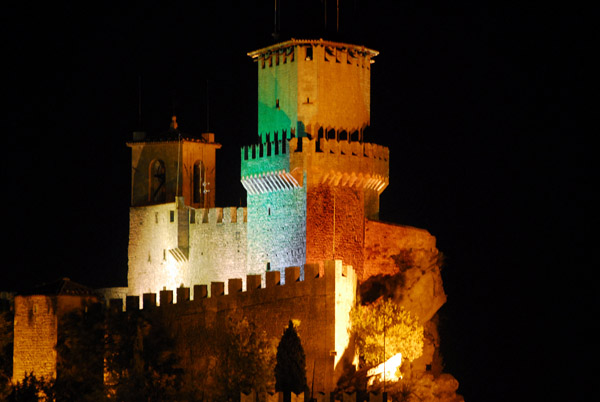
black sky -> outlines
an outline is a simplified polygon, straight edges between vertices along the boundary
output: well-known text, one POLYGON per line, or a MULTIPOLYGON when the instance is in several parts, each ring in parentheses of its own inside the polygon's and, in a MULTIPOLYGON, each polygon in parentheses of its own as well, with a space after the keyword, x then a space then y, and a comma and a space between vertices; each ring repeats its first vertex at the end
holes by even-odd
MULTIPOLYGON (((428 229, 436 238, 447 262, 442 272, 449 302, 440 310, 443 349, 447 370, 458 378, 466 400, 502 400, 533 391, 533 371, 547 364, 546 342, 535 335, 555 318, 546 303, 557 301, 550 283, 555 267, 566 267, 583 254, 583 202, 590 201, 574 189, 586 183, 583 141, 559 100, 569 96, 567 88, 558 86, 555 65, 564 46, 571 48, 570 64, 577 65, 579 56, 562 32, 564 25, 551 23, 546 16, 526 17, 523 8, 475 6, 462 1, 443 6, 417 2, 380 1, 341 1, 340 32, 335 31, 335 2, 329 0, 328 29, 323 28, 322 1, 281 1, 281 38, 321 38, 362 44, 381 52, 372 68, 371 108, 372 126, 367 141, 391 147, 390 184, 381 197, 381 220, 428 229)), ((239 181, 239 146, 255 142, 257 132, 256 67, 245 53, 273 43, 273 1, 176 3, 128 2, 116 6, 101 2, 59 3, 7 11, 5 66, 9 66, 4 94, 9 113, 4 138, 3 177, 7 222, 0 290, 17 290, 65 276, 91 286, 126 285, 129 193, 129 149, 124 145, 138 125, 138 83, 142 82, 142 128, 150 134, 166 130, 174 111, 183 132, 198 134, 209 128, 224 146, 218 153, 217 206, 245 205, 245 193, 239 181)), ((561 271, 567 287, 574 279, 561 271)))

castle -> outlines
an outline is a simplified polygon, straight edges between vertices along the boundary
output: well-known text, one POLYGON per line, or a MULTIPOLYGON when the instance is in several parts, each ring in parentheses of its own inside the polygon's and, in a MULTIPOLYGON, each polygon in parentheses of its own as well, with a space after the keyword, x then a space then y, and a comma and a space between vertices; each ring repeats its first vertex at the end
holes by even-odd
MULTIPOLYGON (((438 271, 424 280, 428 257, 437 254, 435 238, 424 230, 379 221, 379 197, 389 183, 389 148, 364 141, 364 131, 370 124, 370 71, 378 52, 361 46, 330 41, 293 39, 248 53, 258 69, 258 143, 241 148, 241 183, 247 192, 247 207, 215 207, 216 151, 222 147, 211 132, 197 138, 181 134, 174 117, 170 131, 158 139, 137 131, 127 144, 132 153, 128 287, 102 289, 105 298, 121 308, 134 309, 156 305, 174 312, 174 317, 186 315, 187 319, 173 322, 182 340, 194 327, 194 320, 213 322, 242 315, 254 319, 270 336, 279 337, 290 319, 300 321, 298 330, 307 354, 307 366, 317 371, 317 390, 332 391, 344 368, 355 357, 348 333, 349 316, 358 285, 374 276, 398 273, 398 257, 408 253, 422 272, 407 279, 418 296, 402 300, 426 324, 446 300, 438 271)), ((15 322, 22 326, 36 325, 30 314, 34 305, 15 298, 15 322)), ((35 355, 19 356, 15 336, 15 378, 20 379, 29 362, 35 366, 35 355)), ((431 364, 435 339, 421 364, 425 367, 431 364)), ((198 357, 192 352, 188 366, 198 357)))

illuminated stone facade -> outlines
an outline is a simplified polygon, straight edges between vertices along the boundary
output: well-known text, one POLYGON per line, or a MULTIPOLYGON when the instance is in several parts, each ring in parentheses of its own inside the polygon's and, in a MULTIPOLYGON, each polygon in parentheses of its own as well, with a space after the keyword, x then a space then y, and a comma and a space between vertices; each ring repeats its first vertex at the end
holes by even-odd
POLYGON ((129 267, 128 280, 129 294, 156 293, 165 287, 189 286, 253 274, 263 274, 268 270, 279 270, 283 278, 285 267, 316 263, 322 265, 325 259, 341 259, 355 268, 360 279, 363 271, 366 219, 377 219, 379 211, 379 196, 389 182, 389 152, 387 148, 362 141, 363 131, 370 123, 370 67, 377 52, 363 47, 326 41, 293 40, 249 53, 258 64, 259 143, 241 149, 241 181, 247 192, 247 209, 214 208, 215 158, 220 145, 214 142, 214 135, 206 134, 200 139, 193 139, 178 133, 175 119, 171 131, 162 139, 149 140, 142 136, 127 144, 132 150, 132 204, 130 216, 129 267))
MULTIPOLYGON (((175 312, 172 325, 178 334, 194 332, 195 322, 223 324, 226 317, 248 317, 273 337, 279 337, 291 318, 302 322, 299 332, 307 353, 308 366, 316 365, 317 377, 323 380, 315 389, 325 391, 332 390, 343 371, 342 355, 347 366, 355 356, 348 338, 348 313, 355 300, 357 285, 372 276, 398 274, 397 256, 408 253, 418 259, 420 255, 436 255, 435 238, 424 230, 379 222, 379 197, 389 183, 389 148, 363 141, 364 129, 370 125, 370 69, 377 52, 363 47, 326 41, 292 40, 249 53, 256 63, 258 72, 258 143, 241 148, 241 182, 247 193, 247 208, 214 208, 215 152, 219 147, 212 134, 195 141, 172 129, 170 138, 156 141, 139 139, 128 144, 132 149, 132 202, 130 224, 128 288, 106 289, 105 296, 123 299, 129 294, 129 303, 144 305, 142 295, 175 312), (173 305, 173 291, 178 289, 188 295, 173 305), (197 202, 199 188, 208 190, 201 203, 197 202), (157 180, 164 176, 165 189, 162 194, 157 180)), ((415 301, 426 322, 445 301, 439 270, 430 276, 412 276, 411 285, 434 301, 415 301)), ((434 347, 428 344, 430 350, 422 360, 422 368, 431 363, 434 347)), ((187 345, 187 337, 179 335, 179 346, 192 351, 197 345, 187 345)), ((183 365, 193 370, 200 366, 193 360, 202 358, 199 354, 183 365)), ((426 262, 416 261, 418 267, 414 272, 425 272, 426 262)))
MULTIPOLYGON (((144 309, 149 308, 159 317, 177 338, 176 347, 187 376, 198 378, 212 375, 211 370, 203 371, 214 357, 206 346, 207 341, 197 334, 207 327, 222 329, 229 319, 240 320, 244 317, 253 322, 272 339, 279 339, 290 320, 294 320, 306 355, 306 368, 315 371, 315 392, 333 390, 345 367, 351 364, 354 358, 354 351, 350 342, 348 316, 355 299, 357 280, 353 269, 338 260, 324 262, 324 275, 319 275, 319 266, 315 264, 304 266, 305 278, 301 281, 299 266, 285 269, 288 280, 285 285, 280 284, 281 272, 275 271, 266 272, 266 285, 261 287, 261 275, 249 275, 243 279, 248 285, 246 292, 241 289, 241 278, 228 281, 229 292, 223 292, 225 283, 215 282, 210 284, 212 297, 205 297, 207 289, 203 286, 196 286, 197 296, 188 301, 189 288, 162 291, 160 295, 145 295, 144 309), (153 309, 155 297, 165 300, 180 299, 174 304, 164 302, 157 308, 153 309)), ((137 307, 138 301, 136 297, 130 305, 137 307)))
POLYGON ((61 320, 64 315, 74 310, 83 308, 91 303, 98 302, 96 294, 90 289, 75 283, 66 278, 59 281, 38 287, 28 294, 17 295, 14 299, 14 335, 13 358, 13 382, 21 381, 28 374, 32 372, 39 378, 51 379, 56 377, 57 352, 55 348, 61 327, 61 320))
MULTIPOLYGON (((445 301, 439 270, 425 276, 428 266, 424 256, 437 255, 435 238, 424 230, 379 222, 379 196, 389 183, 389 148, 363 141, 364 129, 370 124, 370 67, 377 52, 359 46, 323 41, 292 40, 249 53, 257 64, 259 84, 258 99, 258 144, 241 148, 241 183, 247 192, 247 207, 215 208, 216 152, 220 147, 212 133, 196 138, 180 134, 174 118, 170 131, 160 138, 149 138, 138 132, 127 145, 132 149, 128 287, 102 289, 105 299, 119 299, 132 309, 155 301, 162 307, 156 311, 168 311, 183 367, 201 377, 199 360, 206 359, 204 350, 193 342, 195 329, 204 324, 223 325, 227 318, 248 317, 272 337, 280 337, 289 320, 300 321, 299 332, 307 355, 307 369, 316 371, 315 391, 331 391, 355 355, 348 333, 350 309, 355 302, 357 285, 377 275, 393 275, 399 272, 397 257, 407 253, 415 257, 416 266, 409 282, 416 296, 404 295, 408 308, 416 307, 423 322, 428 321, 445 301)), ((57 311, 46 298, 16 300, 16 323, 27 323, 14 338, 44 337, 48 344, 40 343, 40 365, 15 363, 15 369, 51 375, 56 359, 51 350, 56 341, 57 311), (46 313, 32 317, 33 302, 46 313)), ((431 351, 421 361, 423 368, 432 362, 433 342, 427 341, 431 351)), ((28 349, 15 340, 15 348, 28 349)), ((24 352, 19 359, 31 361, 24 352)))

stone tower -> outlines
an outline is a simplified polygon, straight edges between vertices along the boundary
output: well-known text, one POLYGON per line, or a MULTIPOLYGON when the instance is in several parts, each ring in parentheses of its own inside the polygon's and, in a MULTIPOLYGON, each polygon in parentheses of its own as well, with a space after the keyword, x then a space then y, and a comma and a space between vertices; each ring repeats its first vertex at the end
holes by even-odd
POLYGON ((74 310, 81 310, 101 301, 98 296, 92 289, 71 281, 67 277, 63 279, 36 287, 29 291, 17 295, 14 300, 15 309, 14 324, 13 375, 13 382, 22 381, 26 374, 34 372, 38 379, 42 377, 49 379, 56 379, 57 361, 58 357, 56 347, 59 335, 63 330, 63 317, 74 310))
POLYGON ((378 219, 379 197, 389 182, 388 148, 363 142, 364 129, 370 124, 370 67, 377 52, 361 46, 318 40, 292 40, 248 53, 258 64, 258 125, 259 143, 242 149, 241 178, 248 195, 248 251, 247 260, 249 272, 262 272, 265 268, 281 270, 287 266, 321 262, 328 259, 340 259, 355 267, 360 277, 364 259, 365 218, 378 219))
POLYGON ((166 286, 174 287, 190 283, 190 215, 194 213, 196 208, 208 209, 214 207, 215 199, 215 180, 216 150, 222 146, 214 141, 214 133, 204 134, 198 139, 179 132, 174 116, 169 131, 155 138, 147 138, 141 133, 135 133, 133 141, 126 143, 132 152, 131 178, 131 196, 129 246, 128 292, 135 294, 159 290, 166 286))
POLYGON ((183 197, 186 205, 198 208, 207 208, 214 207, 215 199, 215 178, 216 150, 222 146, 214 141, 214 133, 203 134, 201 138, 195 138, 179 133, 174 115, 170 130, 162 136, 150 139, 136 133, 133 141, 126 143, 132 150, 132 172, 131 207, 161 204, 174 201, 176 196, 183 197))

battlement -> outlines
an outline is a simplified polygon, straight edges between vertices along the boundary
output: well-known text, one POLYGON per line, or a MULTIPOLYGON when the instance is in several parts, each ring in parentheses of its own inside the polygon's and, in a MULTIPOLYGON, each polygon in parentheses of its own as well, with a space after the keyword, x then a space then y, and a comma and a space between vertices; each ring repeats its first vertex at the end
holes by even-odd
POLYGON ((226 283, 221 281, 195 285, 191 288, 182 286, 174 290, 165 288, 157 294, 153 293, 145 293, 141 295, 127 295, 123 297, 121 293, 110 292, 111 288, 103 289, 104 293, 116 297, 106 297, 112 310, 123 311, 139 310, 140 306, 144 309, 168 306, 175 304, 217 309, 239 307, 239 302, 243 305, 254 302, 262 304, 276 301, 281 298, 297 297, 319 293, 326 293, 335 289, 334 283, 341 281, 353 285, 356 281, 356 275, 352 266, 342 264, 341 260, 325 261, 323 273, 318 264, 304 264, 304 280, 301 279, 300 267, 291 267, 285 268, 285 284, 282 284, 281 271, 268 271, 261 275, 247 275, 245 281, 240 278, 229 279, 226 283))
POLYGON ((333 51, 337 52, 341 52, 345 54, 347 59, 347 64, 352 64, 350 60, 355 59, 360 56, 371 59, 379 54, 379 52, 368 48, 364 46, 338 42, 329 41, 321 39, 297 39, 293 38, 287 41, 278 43, 270 46, 247 53, 247 55, 251 57, 256 61, 261 61, 268 60, 268 65, 273 66, 272 60, 273 56, 277 57, 275 65, 279 65, 279 56, 287 58, 294 62, 294 48, 300 46, 322 47, 328 50, 328 56, 338 63, 342 63, 337 54, 332 54, 333 51))
POLYGON ((332 139, 312 139, 305 137, 301 138, 292 138, 289 142, 289 153, 300 153, 311 154, 326 153, 338 155, 342 155, 355 156, 385 161, 389 161, 389 148, 376 144, 368 143, 360 141, 340 141, 332 139))
POLYGON ((307 137, 295 138, 284 140, 277 138, 276 139, 241 147, 241 162, 254 160, 267 161, 272 158, 279 156, 283 157, 291 153, 301 152, 308 153, 327 153, 343 155, 348 155, 371 158, 387 161, 389 160, 389 148, 381 145, 359 141, 351 141, 319 138, 312 139, 307 137))
MULTIPOLYGON (((189 211, 188 218, 190 224, 198 224, 209 223, 213 224, 230 223, 243 223, 247 222, 247 211, 246 207, 221 207, 203 208, 183 207, 189 211)), ((174 223, 176 214, 175 210, 182 210, 183 202, 173 202, 163 204, 135 207, 131 207, 132 220, 136 215, 137 219, 148 220, 157 222, 174 223)))
POLYGON ((204 224, 208 223, 212 224, 233 223, 247 223, 247 207, 215 207, 213 208, 189 208, 189 224, 204 224))
POLYGON ((289 151, 288 140, 278 139, 275 135, 275 139, 270 141, 241 147, 241 174, 242 178, 248 176, 265 172, 285 170, 289 172, 289 151))
POLYGON ((311 182, 317 184, 326 183, 332 185, 345 185, 368 188, 381 193, 389 183, 389 148, 371 143, 342 141, 322 139, 311 139, 304 137, 280 142, 271 142, 243 147, 241 151, 242 182, 247 191, 251 194, 268 191, 276 191, 290 187, 287 182, 298 183, 302 184, 302 176, 291 172, 298 168, 309 172, 308 177, 311 182), (283 176, 295 177, 295 182, 287 179, 283 176))

